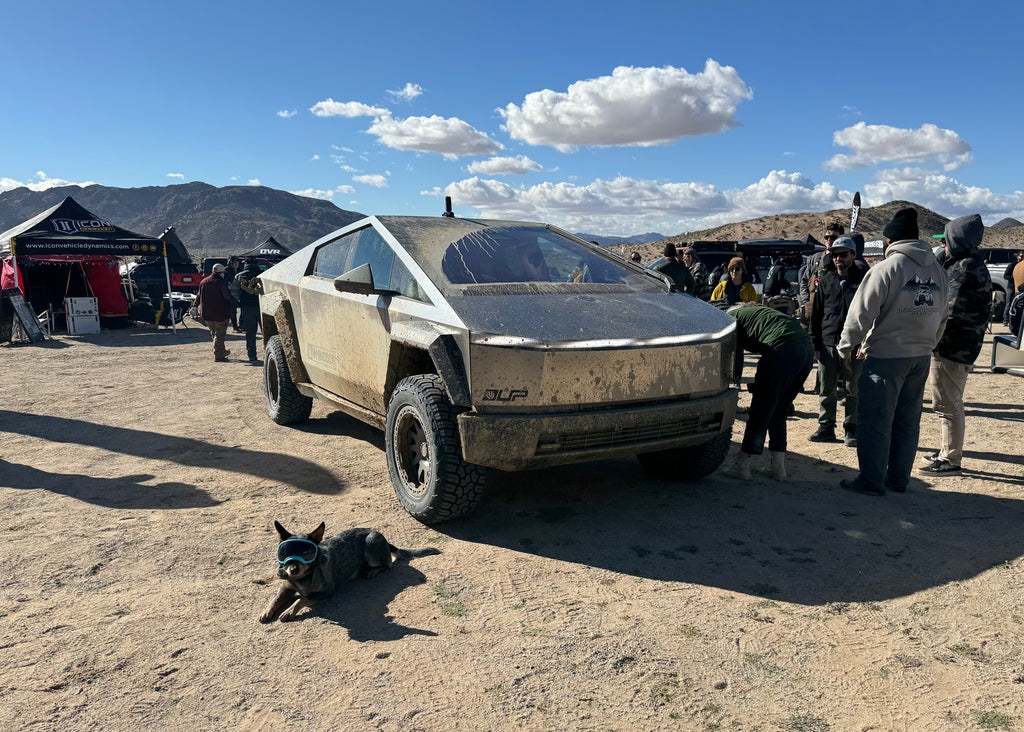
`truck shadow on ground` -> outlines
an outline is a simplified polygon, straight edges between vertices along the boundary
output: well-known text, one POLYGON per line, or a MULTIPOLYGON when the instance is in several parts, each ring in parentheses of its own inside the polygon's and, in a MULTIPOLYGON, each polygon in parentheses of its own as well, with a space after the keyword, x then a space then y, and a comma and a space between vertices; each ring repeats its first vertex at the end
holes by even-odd
POLYGON ((645 479, 635 458, 621 459, 522 473, 492 473, 487 495, 473 516, 434 528, 456 538, 654 580, 691 583, 801 604, 885 600, 969 578, 1024 555, 1024 501, 960 492, 947 480, 935 491, 916 479, 906 493, 872 497, 845 492, 837 487, 840 477, 853 477, 851 469, 793 454, 793 480, 782 484, 759 474, 750 482, 731 480, 716 474, 696 483, 671 483, 645 479))
MULTIPOLYGON (((346 484, 320 465, 292 455, 230 446, 212 445, 202 441, 184 437, 53 416, 0 410, 0 431, 37 438, 56 444, 83 445, 141 458, 175 463, 181 466, 224 470, 290 485, 307 492, 332 495, 343 491, 346 484)), ((18 466, 22 469, 18 485, 4 477, 4 483, 16 488, 36 488, 44 486, 32 481, 24 466, 18 466)), ((105 478, 36 472, 58 481, 85 479, 93 481, 93 486, 105 478)), ((96 503, 101 492, 89 489, 80 495, 94 497, 89 502, 96 503)), ((147 496, 140 495, 141 506, 156 507, 147 496)), ((129 478, 113 479, 113 481, 136 482, 129 478)), ((141 486, 151 492, 153 487, 141 486)), ((121 499, 115 495, 108 500, 121 499)), ((141 507, 130 503, 127 507, 141 507)))

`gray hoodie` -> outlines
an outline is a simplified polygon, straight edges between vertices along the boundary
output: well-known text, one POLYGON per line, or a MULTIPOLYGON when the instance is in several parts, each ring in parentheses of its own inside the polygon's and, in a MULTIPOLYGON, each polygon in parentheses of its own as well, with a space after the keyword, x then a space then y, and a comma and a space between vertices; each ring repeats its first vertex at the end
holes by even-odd
POLYGON ((945 271, 936 259, 927 243, 917 239, 894 242, 886 249, 884 259, 867 272, 851 304, 837 349, 842 356, 856 356, 855 347, 859 345, 866 355, 878 358, 900 358, 929 356, 943 332, 948 308, 948 283, 945 271))

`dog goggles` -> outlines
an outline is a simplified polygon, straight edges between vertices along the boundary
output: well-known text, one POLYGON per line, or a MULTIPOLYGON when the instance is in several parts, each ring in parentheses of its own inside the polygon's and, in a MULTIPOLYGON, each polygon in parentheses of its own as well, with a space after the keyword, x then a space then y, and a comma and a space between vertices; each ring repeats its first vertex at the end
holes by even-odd
POLYGON ((284 565, 291 561, 297 561, 303 564, 310 564, 318 557, 318 545, 310 540, 302 539, 289 539, 280 543, 277 549, 277 556, 279 564, 284 565))

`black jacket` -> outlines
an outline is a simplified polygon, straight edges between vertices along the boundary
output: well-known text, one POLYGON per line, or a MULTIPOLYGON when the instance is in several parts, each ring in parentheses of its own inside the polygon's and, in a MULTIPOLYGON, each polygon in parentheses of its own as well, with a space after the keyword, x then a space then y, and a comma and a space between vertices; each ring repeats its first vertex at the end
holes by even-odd
POLYGON ((855 260, 845 278, 841 277, 836 269, 830 266, 821 277, 816 288, 809 325, 809 331, 815 351, 821 351, 828 347, 834 347, 839 343, 850 304, 867 270, 867 265, 855 260))
POLYGON ((257 278, 262 272, 258 265, 254 263, 249 265, 242 271, 238 273, 237 277, 240 287, 239 303, 241 307, 259 308, 258 283, 257 278))

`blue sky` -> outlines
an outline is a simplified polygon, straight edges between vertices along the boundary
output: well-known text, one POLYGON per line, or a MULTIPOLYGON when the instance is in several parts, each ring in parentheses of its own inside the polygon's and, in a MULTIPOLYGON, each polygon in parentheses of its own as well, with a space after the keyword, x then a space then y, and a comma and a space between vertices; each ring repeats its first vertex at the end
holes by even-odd
POLYGON ((866 207, 906 198, 950 217, 979 211, 988 225, 1008 215, 1024 220, 1022 79, 1024 3, 581 2, 445 3, 248 2, 6 2, 0 159, 0 191, 77 183, 137 188, 200 180, 214 185, 263 185, 332 201, 342 208, 370 214, 438 214, 451 194, 457 215, 540 220, 595 234, 680 233, 763 215, 847 207, 858 189, 866 207))

